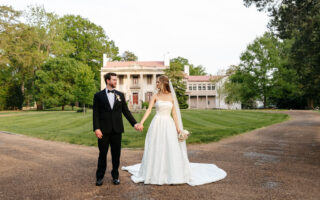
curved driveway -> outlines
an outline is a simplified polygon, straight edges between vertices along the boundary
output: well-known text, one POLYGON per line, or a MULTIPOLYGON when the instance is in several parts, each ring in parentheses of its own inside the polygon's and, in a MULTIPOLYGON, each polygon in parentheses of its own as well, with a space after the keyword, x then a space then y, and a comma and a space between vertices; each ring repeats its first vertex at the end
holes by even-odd
MULTIPOLYGON (((95 174, 98 152, 98 148, 42 140, 25 136, 0 132, 0 199, 186 199, 190 200, 195 199, 246 199, 305 199, 320 199, 320 113, 309 111, 284 111, 292 117, 288 121, 225 139, 215 143, 188 146, 189 158, 191 162, 213 163, 226 171, 229 175, 224 179, 214 183, 193 187, 187 185, 161 186, 138 184, 131 182, 129 173, 125 171, 120 171, 121 185, 115 186, 111 183, 110 170, 109 164, 103 186, 95 187, 95 174)), ((122 149, 121 165, 130 165, 141 161, 142 155, 142 150, 122 149)), ((110 163, 110 151, 107 162, 110 163)))

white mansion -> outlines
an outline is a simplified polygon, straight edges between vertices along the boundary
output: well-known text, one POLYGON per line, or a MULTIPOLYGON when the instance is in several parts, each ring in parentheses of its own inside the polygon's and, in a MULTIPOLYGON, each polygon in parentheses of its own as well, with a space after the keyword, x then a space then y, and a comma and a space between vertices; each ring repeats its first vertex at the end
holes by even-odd
MULTIPOLYGON (((104 75, 109 72, 113 72, 117 74, 118 78, 118 83, 116 89, 124 93, 130 109, 140 108, 143 101, 149 101, 152 96, 156 91, 156 78, 159 76, 164 74, 164 70, 169 66, 169 59, 165 57, 165 61, 121 61, 109 62, 104 54, 103 61, 103 65, 101 69, 101 89, 105 89, 106 85, 104 81, 104 75)), ((215 108, 220 109, 241 109, 241 104, 235 104, 229 105, 224 102, 224 97, 218 94, 216 89, 221 86, 228 77, 221 77, 208 75, 202 76, 195 76, 189 75, 189 65, 184 67, 185 78, 184 80, 187 86, 186 94, 188 97, 188 102, 189 108, 200 109, 211 109, 215 108), (222 78, 214 84, 212 80, 216 78, 222 78)))

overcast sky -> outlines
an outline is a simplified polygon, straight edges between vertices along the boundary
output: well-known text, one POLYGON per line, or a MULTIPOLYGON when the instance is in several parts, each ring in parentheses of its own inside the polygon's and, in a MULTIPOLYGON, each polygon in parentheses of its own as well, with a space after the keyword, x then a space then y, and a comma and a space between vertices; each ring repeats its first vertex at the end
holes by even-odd
POLYGON ((126 50, 134 52, 138 57, 140 61, 154 61, 163 60, 164 55, 169 51, 171 59, 178 56, 186 57, 193 65, 203 65, 208 73, 216 74, 219 69, 226 69, 228 66, 239 63, 239 56, 256 37, 260 36, 267 30, 266 26, 269 19, 266 13, 257 11, 255 7, 247 8, 243 5, 243 0, 0 0, 0 4, 10 5, 17 10, 25 10, 29 4, 43 5, 46 10, 60 15, 69 14, 80 15, 103 27, 110 39, 114 40, 121 53, 126 50))

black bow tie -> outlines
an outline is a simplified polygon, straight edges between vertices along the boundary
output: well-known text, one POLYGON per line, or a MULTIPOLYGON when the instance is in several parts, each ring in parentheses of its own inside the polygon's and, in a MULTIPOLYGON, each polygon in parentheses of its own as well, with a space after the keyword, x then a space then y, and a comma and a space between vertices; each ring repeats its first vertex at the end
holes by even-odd
POLYGON ((111 93, 109 92, 114 93, 114 90, 108 90, 108 93, 111 93))

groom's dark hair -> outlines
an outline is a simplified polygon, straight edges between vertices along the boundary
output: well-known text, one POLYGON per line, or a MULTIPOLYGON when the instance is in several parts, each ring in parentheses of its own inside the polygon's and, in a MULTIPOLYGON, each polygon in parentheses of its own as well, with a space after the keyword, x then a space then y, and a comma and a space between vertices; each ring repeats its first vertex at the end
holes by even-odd
POLYGON ((117 74, 112 72, 110 72, 104 75, 105 82, 107 85, 107 80, 110 80, 111 78, 111 76, 117 76, 117 74))

